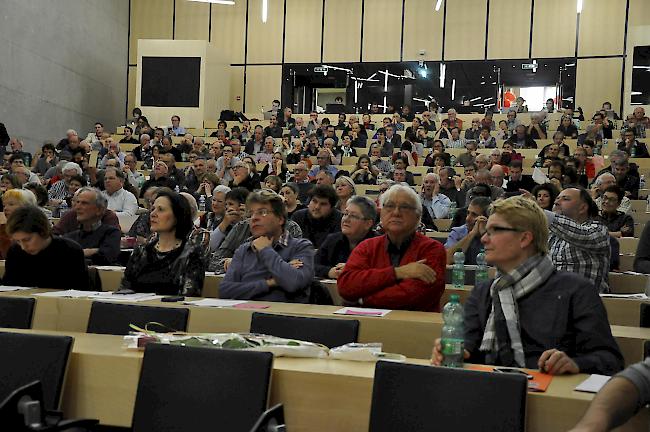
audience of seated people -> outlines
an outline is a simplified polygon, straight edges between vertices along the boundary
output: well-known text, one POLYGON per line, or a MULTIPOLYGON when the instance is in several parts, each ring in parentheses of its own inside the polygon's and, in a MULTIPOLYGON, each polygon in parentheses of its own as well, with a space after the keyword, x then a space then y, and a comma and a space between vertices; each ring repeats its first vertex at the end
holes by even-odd
MULTIPOLYGON (((336 279, 340 297, 357 306, 439 312, 445 284, 445 268, 459 249, 465 253, 465 264, 475 264, 477 254, 484 248, 489 264, 498 268, 498 278, 475 288, 465 304, 466 357, 475 362, 542 369, 549 373, 616 373, 624 365, 597 294, 609 290, 608 273, 616 239, 635 235, 631 201, 643 196, 638 158, 649 157, 645 141, 648 119, 639 109, 622 125, 621 139, 605 147, 618 126, 605 108, 580 125, 570 112, 561 117, 550 112, 525 114, 522 100, 498 123, 490 113, 463 122, 452 108, 445 115, 436 108, 416 114, 411 106, 374 124, 375 116, 344 115, 331 124, 314 112, 307 122, 288 109, 276 110, 269 123, 245 122, 229 131, 222 121, 211 139, 193 135, 173 116, 169 127, 152 128, 142 116, 118 139, 106 132, 101 122, 83 140, 71 129, 57 146, 45 142, 32 158, 19 139, 9 140, 0 187, 6 220, 0 227, 0 258, 6 258, 4 284, 51 288, 89 288, 87 265, 116 264, 120 249, 120 219, 127 215, 137 217, 128 233, 138 241, 129 259, 119 288, 165 295, 201 296, 206 270, 225 274, 219 291, 222 298, 308 303, 314 277, 336 279), (447 218, 454 218, 445 246, 421 233, 447 218), (537 165, 550 181, 538 185, 530 160, 539 157, 537 165), (46 212, 63 210, 69 206, 52 228, 46 212), (377 203, 362 195, 364 190, 380 192, 377 203), (91 155, 97 156, 97 166, 91 166, 91 155), (561 328, 547 323, 567 323, 561 328)), ((650 274, 650 229, 642 230, 633 269, 650 274)), ((433 356, 434 364, 442 360, 439 343, 433 356)))

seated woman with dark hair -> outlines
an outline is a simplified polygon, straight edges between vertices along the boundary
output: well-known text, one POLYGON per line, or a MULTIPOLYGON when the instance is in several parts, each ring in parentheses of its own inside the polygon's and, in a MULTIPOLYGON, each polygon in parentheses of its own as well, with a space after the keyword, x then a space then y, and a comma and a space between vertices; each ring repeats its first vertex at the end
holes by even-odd
POLYGON ((5 266, 5 273, 2 281, 3 285, 63 289, 77 289, 84 290, 88 288, 88 275, 83 250, 78 244, 71 240, 61 237, 52 237, 51 226, 49 221, 45 215, 38 207, 31 205, 25 205, 16 209, 8 220, 6 228, 7 232, 15 243, 8 250, 5 266))
POLYGON ((183 196, 167 188, 159 189, 151 210, 150 222, 151 232, 156 234, 145 244, 137 246, 129 260, 121 284, 121 289, 130 289, 137 292, 153 292, 164 295, 200 296, 205 276, 205 267, 201 247, 195 243, 188 241, 188 237, 193 228, 193 224, 190 205, 183 196))
POLYGON ((542 209, 552 211, 553 209, 554 203, 559 193, 557 189, 553 184, 549 183, 536 185, 531 192, 537 203, 542 209))
POLYGON ((367 184, 372 185, 376 184, 377 178, 380 172, 372 163, 368 155, 364 154, 359 157, 359 158, 353 171, 350 177, 351 177, 355 184, 367 184))
POLYGON ((283 185, 281 189, 279 194, 283 197, 284 202, 287 209, 288 218, 291 218, 294 213, 299 210, 300 210, 306 207, 298 199, 299 193, 300 191, 296 183, 291 182, 283 185))

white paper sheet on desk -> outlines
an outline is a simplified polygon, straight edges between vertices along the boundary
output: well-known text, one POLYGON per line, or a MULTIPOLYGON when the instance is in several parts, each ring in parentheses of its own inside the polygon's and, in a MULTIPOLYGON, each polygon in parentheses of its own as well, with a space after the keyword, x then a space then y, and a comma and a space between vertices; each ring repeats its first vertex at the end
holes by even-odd
POLYGON ((102 294, 99 292, 84 291, 71 289, 70 290, 56 291, 34 294, 37 296, 49 297, 72 298, 86 298, 92 295, 102 294))
POLYGON ((575 389, 577 391, 593 393, 596 393, 612 378, 609 376, 594 374, 592 374, 591 376, 577 386, 575 389))
POLYGON ((350 315, 359 316, 364 316, 383 317, 388 314, 392 310, 378 309, 363 308, 353 307, 344 307, 334 312, 334 314, 350 315))
POLYGON ((125 267, 119 266, 94 266, 97 270, 108 271, 124 271, 125 269, 125 267))
POLYGON ((607 294, 600 294, 601 297, 608 298, 612 298, 633 299, 640 299, 644 300, 649 298, 648 297, 645 293, 627 294, 613 294, 609 293, 607 294))
POLYGON ((163 297, 154 293, 145 293, 123 294, 115 294, 112 292, 102 292, 94 295, 88 296, 94 300, 105 300, 113 302, 136 302, 152 300, 159 299, 163 297))
POLYGON ((237 300, 231 300, 217 299, 208 298, 204 299, 191 301, 187 301, 183 302, 184 304, 205 307, 232 307, 241 304, 247 303, 247 301, 237 300))
POLYGON ((7 292, 23 290, 28 290, 33 288, 31 287, 27 287, 9 286, 0 286, 0 292, 7 292))

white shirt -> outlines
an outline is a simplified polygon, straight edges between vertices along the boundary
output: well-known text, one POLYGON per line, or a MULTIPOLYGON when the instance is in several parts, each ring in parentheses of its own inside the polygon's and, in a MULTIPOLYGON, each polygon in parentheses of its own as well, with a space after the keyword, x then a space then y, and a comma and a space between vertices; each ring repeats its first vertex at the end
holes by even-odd
POLYGON ((121 188, 111 195, 106 191, 102 192, 108 201, 108 209, 112 210, 119 216, 135 216, 138 209, 138 202, 136 197, 132 193, 121 188))

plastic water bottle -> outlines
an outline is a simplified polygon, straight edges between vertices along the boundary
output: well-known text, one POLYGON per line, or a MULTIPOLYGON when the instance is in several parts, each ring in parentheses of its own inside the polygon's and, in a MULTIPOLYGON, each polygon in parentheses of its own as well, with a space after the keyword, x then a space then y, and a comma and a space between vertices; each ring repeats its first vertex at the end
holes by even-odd
POLYGON ((452 167, 456 165, 456 161, 457 159, 455 155, 451 155, 450 160, 450 164, 452 167))
POLYGON ((636 146, 633 144, 630 151, 630 157, 632 158, 636 157, 636 146))
POLYGON ((646 184, 645 177, 642 173, 640 176, 640 189, 645 189, 646 184))
POLYGON ((489 280, 488 271, 486 260, 484 249, 481 249, 479 253, 477 254, 476 259, 476 263, 477 265, 475 273, 475 286, 482 282, 489 280))
POLYGON ((67 203, 65 199, 63 200, 62 200, 58 208, 59 212, 59 218, 61 218, 68 212, 69 208, 67 203))
POLYGON ((455 201, 451 201, 449 209, 449 218, 452 219, 453 219, 457 211, 457 206, 455 201))
POLYGON ((204 195, 201 195, 199 199, 199 211, 201 211, 205 212, 206 210, 206 199, 204 195))
POLYGON ((464 268, 465 257, 464 252, 460 251, 455 252, 453 257, 454 261, 452 273, 452 283, 455 288, 463 288, 465 281, 465 266, 464 268))
POLYGON ((174 189, 176 193, 180 193, 180 188, 177 184, 174 189))
POLYGON ((455 367, 462 368, 464 360, 464 317, 463 308, 460 302, 459 295, 455 294, 450 296, 450 301, 443 307, 443 316, 444 324, 442 328, 442 335, 441 340, 443 359, 442 365, 446 367, 455 367))

